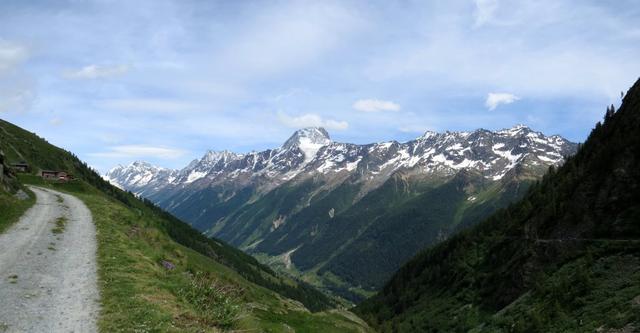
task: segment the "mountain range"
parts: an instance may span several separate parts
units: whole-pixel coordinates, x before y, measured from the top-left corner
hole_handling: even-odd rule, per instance
[[[581,148],[559,168],[550,170],[538,184],[532,185],[522,200],[496,212],[484,221],[431,248],[427,248],[401,268],[377,295],[359,305],[356,311],[381,332],[637,332],[640,325],[640,186],[640,80],[626,93],[618,112],[612,106],[608,108],[603,122],[598,122]]]
[[[41,218],[52,206],[37,199],[31,186],[72,195],[82,201],[87,207],[96,230],[98,279],[99,297],[90,301],[100,303],[100,311],[96,317],[99,332],[216,332],[239,331],[262,332],[371,332],[366,323],[336,304],[335,300],[305,283],[274,271],[251,256],[215,238],[209,238],[151,203],[119,189],[104,181],[100,175],[70,152],[55,146],[33,133],[0,119],[0,232],[23,232],[34,227],[15,230],[23,213]],[[9,297],[6,302],[20,304],[19,312],[27,308],[26,299],[42,304],[42,292],[29,293],[25,298],[19,291],[22,285],[37,292],[43,283],[52,288],[49,281],[59,279],[55,271],[34,272],[33,285],[28,275],[12,275],[15,282],[7,282],[7,277],[15,272],[15,264],[6,264],[7,253],[3,252],[5,263],[1,270],[5,275],[1,284],[11,290],[15,290],[15,298]],[[47,251],[65,257],[76,248],[64,248],[60,243],[67,237],[70,227],[59,227],[59,222],[53,221],[37,228],[37,232],[53,238]],[[73,180],[63,181],[41,178],[41,170],[60,170],[74,175]],[[10,239],[2,246],[12,246],[41,262],[46,260],[47,253],[31,252]],[[26,330],[6,324],[6,312],[0,311],[0,331],[21,332]],[[38,306],[38,312],[25,312],[24,321],[38,321],[51,319],[37,316],[42,307]],[[27,164],[30,168],[24,173],[10,167],[15,161]],[[84,281],[80,286],[76,284],[68,292],[75,293],[85,287]],[[58,321],[45,331],[56,331]],[[36,241],[29,238],[24,241],[31,244]],[[56,295],[55,290],[48,289],[50,294]],[[27,267],[32,262],[22,262]]]
[[[556,135],[548,136],[522,125],[494,132],[482,129],[470,132],[428,132],[414,140],[402,143],[394,141],[360,145],[332,141],[324,128],[307,128],[297,131],[280,147],[259,152],[240,154],[227,151],[210,151],[180,170],[162,168],[143,162],[113,168],[104,177],[113,184],[150,200],[210,236],[214,236],[255,255],[262,261],[320,287],[356,302],[380,288],[402,264],[423,248],[446,239],[460,229],[473,224],[523,195],[529,185],[543,175],[550,166],[557,166],[576,151],[578,145]]]

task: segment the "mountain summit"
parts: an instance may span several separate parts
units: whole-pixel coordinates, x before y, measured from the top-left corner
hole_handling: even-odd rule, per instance
[[[286,181],[315,174],[329,175],[351,173],[360,167],[361,181],[382,183],[393,173],[400,170],[410,170],[427,175],[450,176],[463,169],[472,169],[482,173],[484,177],[496,180],[500,179],[516,166],[521,164],[544,171],[550,165],[559,165],[567,155],[571,155],[578,146],[559,136],[546,136],[523,125],[518,125],[511,128],[494,132],[482,129],[469,132],[428,132],[414,140],[403,143],[393,141],[362,145],[334,142],[324,128],[312,127],[298,130],[279,148],[244,154],[239,154],[228,151],[208,151],[200,160],[195,160],[182,170],[169,170],[173,177],[165,177],[168,170],[137,162],[131,165],[115,167],[106,174],[107,179],[133,191],[137,192],[154,179],[140,183],[131,174],[156,170],[163,178],[172,180],[168,185],[180,185],[208,179],[208,183],[228,182],[232,179],[240,179],[244,183],[257,182],[267,190]]]
[[[309,127],[297,131],[283,144],[283,148],[287,149],[291,148],[295,146],[323,146],[328,145],[331,141],[329,134],[324,128],[320,127]]]
[[[438,242],[523,195],[530,183],[537,179],[552,166],[561,166],[565,157],[573,154],[578,146],[559,136],[547,136],[523,126],[493,132],[482,129],[465,132],[428,132],[416,139],[402,143],[392,141],[361,145],[331,141],[328,133],[323,128],[307,128],[297,131],[279,148],[239,155],[229,152],[209,152],[183,169],[160,172],[155,177],[132,167],[116,168],[107,174],[108,179],[133,192],[146,197],[190,223],[198,229],[248,251],[262,254],[286,269],[319,276],[306,276],[310,280],[323,281],[324,287],[353,300],[381,286],[401,264],[423,247]]]
[[[316,157],[316,155],[321,148],[330,144],[331,140],[328,133],[324,128],[318,127],[312,127],[306,128],[297,131],[286,141],[282,147],[283,150],[288,150],[297,149],[304,155],[303,165],[307,163]]]

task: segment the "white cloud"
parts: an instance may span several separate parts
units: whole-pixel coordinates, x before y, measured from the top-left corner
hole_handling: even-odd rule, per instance
[[[9,80],[0,81],[0,113],[5,112],[23,112],[29,110],[36,99],[36,95],[29,82],[25,82],[18,80],[11,81]]]
[[[36,96],[33,80],[21,68],[21,63],[25,61],[29,56],[28,51],[24,46],[4,40],[0,38],[0,112],[22,112],[31,108]]]
[[[55,127],[55,126],[59,126],[63,124],[63,122],[62,118],[58,117],[54,117],[49,120],[49,124]]]
[[[296,128],[296,129],[308,127],[323,127],[327,129],[338,130],[346,130],[349,126],[348,122],[344,121],[340,121],[331,119],[324,119],[320,116],[316,114],[306,114],[299,116],[290,116],[282,112],[278,112],[278,118],[280,122],[289,127]]]
[[[147,157],[165,159],[174,159],[183,156],[186,152],[180,149],[165,147],[142,145],[122,145],[120,146],[116,146],[110,147],[108,152],[90,153],[89,155],[94,157],[109,158],[138,158]]]
[[[499,105],[504,104],[510,104],[520,99],[520,98],[512,94],[508,93],[489,93],[486,98],[485,105],[489,110],[495,110]]]
[[[0,39],[0,73],[7,70],[11,69],[26,59],[28,55],[26,48],[20,45],[13,43]]]
[[[65,74],[65,77],[69,79],[94,79],[107,78],[121,75],[125,74],[129,71],[130,67],[127,65],[122,65],[106,66],[91,64],[93,65],[88,65],[78,70],[72,71]]]
[[[352,105],[353,109],[364,112],[370,112],[393,111],[399,111],[401,106],[391,101],[380,100],[376,99],[362,99],[357,101]]]
[[[499,5],[498,0],[475,0],[476,9],[474,14],[475,18],[475,26],[479,27],[493,20],[496,11]]]
[[[427,127],[429,126],[419,125],[406,125],[398,128],[399,131],[405,133],[423,133],[431,128]]]
[[[235,77],[257,77],[302,68],[322,58],[340,46],[354,34],[364,22],[359,19],[356,11],[343,4],[326,1],[316,2],[283,2],[273,6],[258,6],[259,10],[252,12],[251,18],[233,31],[233,38],[227,42],[217,56],[220,69],[224,72],[233,72]]]
[[[197,108],[197,106],[190,103],[166,99],[140,98],[135,98],[131,99],[118,99],[106,100],[99,103],[102,108],[119,110],[124,111],[145,112],[168,113],[175,113],[191,111]]]

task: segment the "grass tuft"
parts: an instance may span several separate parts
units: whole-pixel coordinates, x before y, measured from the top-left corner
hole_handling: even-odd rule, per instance
[[[191,283],[178,291],[178,296],[193,306],[201,317],[205,320],[208,326],[219,327],[225,329],[232,328],[239,319],[243,309],[240,297],[242,293],[242,289],[236,285],[226,284],[221,282],[210,274],[202,272],[196,272],[191,279]]]
[[[56,219],[55,224],[56,226],[52,229],[52,233],[55,234],[60,234],[64,232],[68,221],[69,220],[65,217],[60,217]]]

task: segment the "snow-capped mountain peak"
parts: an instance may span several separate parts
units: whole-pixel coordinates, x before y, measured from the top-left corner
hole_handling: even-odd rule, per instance
[[[472,169],[491,180],[500,180],[519,164],[529,169],[544,170],[550,165],[560,165],[566,156],[574,153],[578,146],[559,136],[546,136],[523,125],[516,126],[496,132],[483,129],[464,132],[427,132],[416,139],[402,143],[393,141],[362,145],[332,142],[327,131],[322,128],[307,128],[297,131],[279,148],[244,154],[239,154],[228,151],[208,151],[200,160],[195,160],[182,170],[162,169],[143,162],[135,162],[126,167],[118,167],[108,172],[105,178],[122,187],[137,193],[150,188],[156,190],[164,186],[177,187],[199,186],[203,187],[221,184],[241,187],[252,183],[266,190],[292,180],[318,176],[339,179],[351,175],[353,180],[378,186],[394,173],[403,170],[420,177],[449,177],[464,169]]]
[[[304,156],[304,160],[302,165],[305,165],[315,158],[319,150],[323,147],[328,145],[332,142],[328,133],[323,127],[309,127],[297,131],[283,144],[282,149],[283,151],[300,150]]]
[[[533,132],[529,127],[523,124],[516,124],[516,125],[510,128],[501,130],[496,133],[512,136],[516,136],[524,132],[524,133]]]
[[[126,166],[119,165],[106,173],[103,178],[118,187],[140,194],[151,186],[161,186],[172,181],[175,177],[176,170],[173,170],[155,166],[147,162],[141,161],[135,161]]]
[[[438,133],[433,131],[427,131],[421,136],[416,140],[427,140],[438,135]]]
[[[224,162],[232,160],[242,156],[242,155],[231,152],[227,150],[217,151],[209,150],[203,157],[200,161],[202,163],[214,164],[220,161]]]
[[[328,132],[324,128],[320,127],[309,127],[297,131],[283,144],[282,149],[289,149],[293,147],[298,147],[305,146],[303,147],[317,146],[321,147],[330,144],[331,140]]]

